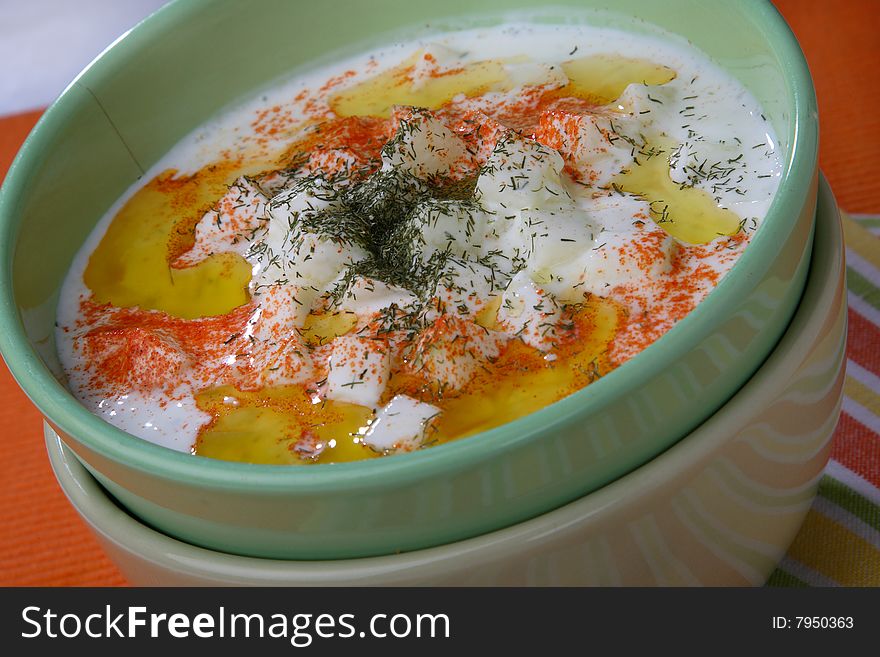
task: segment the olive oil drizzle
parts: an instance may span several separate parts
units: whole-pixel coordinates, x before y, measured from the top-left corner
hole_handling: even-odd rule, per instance
[[[159,310],[183,318],[223,314],[248,301],[249,264],[231,253],[211,256],[194,267],[178,270],[169,266],[168,248],[180,226],[181,207],[199,217],[236,177],[272,169],[266,161],[231,167],[210,167],[188,178],[167,171],[140,191],[122,208],[90,260],[84,277],[97,302]],[[433,296],[451,253],[437,252],[425,263],[416,250],[418,224],[404,220],[417,211],[465,213],[472,207],[475,179],[421,181],[401,172],[357,172],[341,190],[342,208],[299,217],[306,230],[360,245],[370,256],[352,268],[332,292],[322,313],[309,315],[299,334],[310,348],[319,348],[356,327],[356,318],[334,309],[357,277],[370,277],[408,289],[424,300]],[[382,402],[399,393],[429,400],[443,409],[431,441],[447,442],[497,426],[542,408],[588,384],[612,368],[605,354],[623,310],[610,302],[595,298],[568,308],[579,324],[579,341],[562,349],[555,361],[544,360],[541,353],[515,340],[458,393],[444,396],[420,379],[394,374]],[[315,389],[299,386],[274,387],[251,393],[224,386],[200,391],[195,401],[213,419],[201,432],[192,451],[203,456],[256,463],[295,464],[357,460],[378,455],[359,440],[373,410],[320,398]],[[613,180],[611,191],[632,194],[649,202],[653,220],[673,237],[689,244],[705,244],[720,235],[733,235],[743,226],[736,214],[718,207],[711,195],[689,184],[681,186],[670,178],[670,161],[677,144],[661,140],[649,146],[644,140],[632,144],[641,157]],[[396,104],[436,109],[460,93],[470,96],[511,87],[502,61],[481,61],[428,77],[414,87],[413,72],[423,53],[417,53],[401,65],[333,94],[328,102],[335,115],[387,117]],[[600,107],[615,103],[630,83],[663,84],[675,78],[673,69],[636,59],[589,56],[561,64],[570,82],[553,92],[558,96],[584,99]],[[423,313],[392,307],[377,322],[388,332],[425,328]],[[499,296],[476,317],[478,325],[491,329],[500,301]]]
[[[730,210],[720,207],[708,192],[688,184],[680,184],[673,181],[670,175],[669,153],[673,150],[667,146],[653,151],[653,155],[644,159],[617,175],[612,182],[613,189],[622,193],[627,192],[649,202],[650,215],[657,225],[674,238],[687,244],[699,245],[708,243],[721,236],[730,236],[739,232],[743,224],[739,216]]]

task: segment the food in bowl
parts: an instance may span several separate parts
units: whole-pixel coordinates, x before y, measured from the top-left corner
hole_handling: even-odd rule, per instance
[[[769,208],[783,168],[775,136],[758,103],[738,82],[683,42],[596,28],[507,24],[498,27],[451,33],[365,55],[287,82],[221,115],[183,140],[108,212],[71,266],[60,300],[57,340],[70,389],[91,410],[137,437],[213,458],[263,463],[304,464],[357,460],[411,450],[471,435],[537,410],[582,388],[640,352],[696,307],[738,259]]]

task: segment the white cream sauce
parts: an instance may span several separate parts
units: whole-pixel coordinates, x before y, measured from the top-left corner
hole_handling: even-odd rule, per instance
[[[462,386],[481,359],[497,353],[500,344],[515,337],[544,352],[550,361],[562,306],[586,292],[603,295],[621,286],[648,287],[670,269],[678,243],[667,235],[659,248],[663,254],[647,270],[633,259],[610,257],[616,248],[641,239],[641,228],[634,228],[633,218],[638,212],[648,217],[649,203],[629,195],[596,193],[633,162],[632,139],[662,135],[680,146],[670,162],[670,176],[677,183],[704,190],[754,228],[760,224],[776,190],[782,169],[777,141],[756,100],[738,82],[684,42],[587,27],[518,24],[436,35],[429,40],[396,44],[280,84],[205,123],[177,145],[144,175],[145,182],[170,167],[188,173],[216,160],[221,149],[252,149],[258,137],[251,125],[260,109],[281,104],[305,115],[307,100],[294,100],[302,91],[315,89],[349,69],[360,72],[340,85],[341,90],[395,65],[419,49],[431,53],[440,67],[503,58],[508,75],[520,85],[565,83],[560,63],[591,54],[643,58],[676,70],[676,79],[662,85],[631,84],[615,104],[621,113],[611,125],[604,116],[585,118],[567,155],[583,170],[593,172],[590,185],[576,184],[563,172],[563,158],[556,150],[527,139],[509,137],[493,149],[477,182],[475,207],[422,216],[420,254],[424,260],[450,247],[454,257],[446,266],[457,285],[440,286],[436,293],[471,321],[497,296],[501,296],[496,327],[470,338],[477,347],[462,355],[435,345],[426,367],[447,386]],[[333,242],[313,233],[291,230],[299,215],[333,205],[339,189],[322,177],[292,181],[270,195],[242,178],[230,192],[246,199],[245,210],[213,211],[196,228],[196,245],[181,261],[193,264],[212,251],[237,251],[254,265],[250,292],[262,301],[250,327],[256,338],[285,321],[289,329],[300,327],[309,311],[365,253],[357,244]],[[85,266],[119,208],[143,185],[139,181],[107,212],[79,253],[65,282],[58,310],[58,349],[73,393],[93,412],[132,434],[173,449],[189,451],[199,429],[210,417],[196,408],[185,378],[174,397],[145,391],[114,391],[94,388],[76,342],[80,301],[91,294],[82,281]],[[399,395],[383,408],[377,405],[395,355],[354,342],[365,339],[350,335],[338,337],[323,351],[266,379],[267,385],[308,379],[315,358],[326,358],[330,371],[321,392],[328,397],[376,409],[373,422],[364,430],[363,441],[381,450],[415,446],[438,408]],[[432,114],[406,114],[404,123],[417,126],[384,154],[382,171],[406,171],[419,179],[444,170],[465,155],[461,141]],[[410,290],[372,280],[358,280],[338,305],[362,319],[389,307],[414,308],[418,301]],[[266,229],[252,241],[230,242],[231,228],[257,221]],[[461,103],[476,110],[517,95],[516,89]],[[703,175],[706,162],[722,162],[729,171],[724,177]],[[708,259],[721,275],[732,265],[729,258]],[[268,326],[258,313],[273,315],[275,324]],[[627,139],[606,140],[602,131]],[[370,352],[355,361],[350,354]]]

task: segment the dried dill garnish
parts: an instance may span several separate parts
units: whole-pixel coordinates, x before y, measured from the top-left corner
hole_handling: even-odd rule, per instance
[[[422,236],[422,227],[440,214],[461,219],[467,231],[479,206],[473,199],[475,179],[460,180],[436,179],[427,182],[398,169],[375,172],[365,180],[340,190],[333,207],[314,212],[299,213],[297,229],[301,232],[317,234],[334,241],[354,243],[367,251],[367,258],[351,265],[330,295],[331,305],[339,302],[358,277],[370,277],[408,290],[424,300],[432,294],[443,273],[448,253],[440,250],[423,256],[424,240]]]

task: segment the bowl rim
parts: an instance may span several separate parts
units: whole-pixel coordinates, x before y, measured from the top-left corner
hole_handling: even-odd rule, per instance
[[[50,371],[27,339],[13,295],[12,270],[18,226],[15,210],[18,197],[26,193],[29,174],[39,166],[42,147],[53,140],[57,127],[65,121],[73,83],[47,110],[25,142],[9,170],[0,193],[0,350],[16,381],[38,409],[58,429],[104,457],[153,476],[207,487],[292,494],[335,492],[394,487],[457,470],[462,465],[473,465],[509,452],[577,416],[605,406],[620,391],[638,387],[638,382],[654,376],[707,337],[724,316],[725,298],[746,298],[755,278],[743,270],[764,271],[769,265],[765,252],[772,252],[787,236],[815,173],[818,143],[815,94],[806,61],[794,35],[777,10],[768,0],[738,6],[773,47],[783,71],[787,90],[794,103],[787,142],[790,147],[778,189],[760,229],[732,269],[697,308],[646,349],[593,384],[524,417],[464,439],[422,450],[363,462],[322,464],[301,468],[224,461],[191,455],[148,442],[113,426],[84,407]],[[129,57],[138,45],[156,41],[168,25],[194,11],[192,3],[175,0],[151,15],[108,47],[99,57]],[[792,219],[784,222],[784,205]],[[88,75],[91,64],[76,78]]]
[[[501,550],[507,551],[548,541],[550,536],[577,532],[579,522],[600,520],[615,514],[638,499],[661,493],[672,479],[686,476],[724,445],[741,421],[741,409],[753,409],[767,398],[768,388],[787,380],[815,344],[820,331],[830,316],[827,311],[844,278],[842,231],[836,205],[827,181],[821,178],[819,207],[823,220],[817,230],[821,238],[814,241],[814,259],[804,300],[783,338],[752,379],[700,427],[661,454],[631,472],[574,501],[536,517],[474,537],[399,554],[332,560],[289,560],[262,558],[221,552],[182,541],[144,524],[118,505],[49,426],[44,429],[50,464],[67,499],[93,530],[120,549],[165,568],[201,577],[289,585],[284,579],[299,578],[298,584],[349,584],[363,578],[367,583],[418,567],[434,566],[448,573],[462,558],[491,559]],[[842,295],[840,303],[845,306],[847,297]]]

